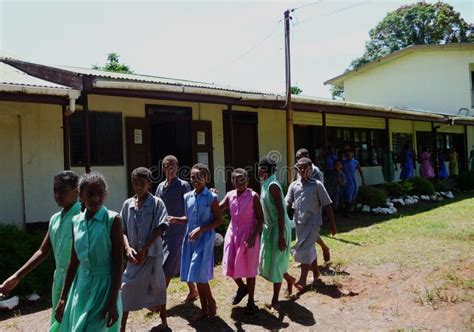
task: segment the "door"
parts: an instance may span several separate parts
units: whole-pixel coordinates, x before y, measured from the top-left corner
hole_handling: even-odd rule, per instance
[[[130,179],[131,172],[138,167],[150,167],[150,155],[149,132],[148,122],[146,118],[130,117],[125,117],[126,131],[127,171],[126,181],[127,180],[129,196],[133,196],[133,191]]]
[[[25,220],[24,209],[24,190],[22,178],[22,163],[21,130],[21,120],[20,116],[14,115],[0,115],[0,153],[2,157],[2,172],[0,172],[0,210],[2,214],[0,222],[2,223],[15,225],[20,228],[23,228]]]
[[[226,189],[229,190],[233,189],[230,179],[231,169],[238,168],[242,168],[246,169],[249,175],[249,187],[256,191],[260,190],[257,171],[257,164],[259,159],[258,140],[258,114],[255,112],[246,112],[232,111],[232,116],[228,110],[223,110],[223,117],[225,161],[226,169]]]
[[[213,153],[212,128],[212,121],[196,120],[192,120],[192,156],[193,164],[197,163],[201,163],[207,165],[210,171],[211,176],[210,183],[210,188],[214,187],[215,179],[214,180]]]

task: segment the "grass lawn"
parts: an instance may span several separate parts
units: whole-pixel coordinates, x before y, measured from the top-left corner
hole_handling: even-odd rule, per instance
[[[189,320],[197,311],[200,303],[182,304],[187,292],[186,284],[173,280],[168,291],[169,326],[174,330],[228,331],[233,330],[274,330],[285,329],[302,331],[319,329],[329,330],[474,330],[474,193],[458,193],[455,199],[436,203],[425,202],[416,207],[404,208],[397,216],[359,216],[351,220],[338,219],[338,233],[334,238],[323,234],[323,240],[331,247],[332,263],[321,267],[322,276],[319,281],[307,287],[307,291],[290,300],[285,300],[279,312],[267,310],[263,305],[271,299],[272,285],[261,278],[257,278],[256,299],[260,310],[255,316],[248,316],[244,313],[245,299],[237,307],[228,304],[236,289],[233,281],[222,276],[220,265],[215,268],[215,278],[210,284],[218,305],[218,317],[212,320],[204,320],[196,323]],[[32,326],[38,326],[38,321],[45,321],[46,326],[50,311],[44,310],[34,314],[11,317],[0,323],[0,330],[23,330]],[[143,310],[130,314],[128,329],[132,331],[154,330],[159,323],[159,316]],[[299,270],[292,260],[290,273],[295,276],[299,275]],[[319,247],[318,254],[322,257]]]

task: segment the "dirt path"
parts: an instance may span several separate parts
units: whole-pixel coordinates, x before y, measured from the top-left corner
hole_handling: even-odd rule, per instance
[[[222,279],[218,289],[228,289],[228,293],[219,292],[215,294],[219,306],[219,317],[212,320],[190,324],[189,319],[197,309],[194,304],[182,305],[177,302],[186,294],[181,291],[170,295],[169,324],[174,331],[196,330],[209,331],[253,330],[251,331],[284,329],[301,331],[324,330],[435,330],[468,331],[472,329],[472,320],[474,316],[474,304],[467,300],[473,296],[472,290],[444,289],[445,293],[435,294],[438,286],[436,281],[427,282],[433,274],[441,275],[443,271],[401,271],[396,264],[385,264],[369,271],[353,264],[339,274],[331,268],[322,270],[331,276],[322,276],[320,281],[296,299],[283,302],[280,312],[269,311],[262,305],[270,298],[271,288],[264,280],[258,279],[257,298],[261,310],[254,316],[245,315],[243,306],[232,307],[225,303],[235,289],[231,281]],[[0,331],[44,331],[48,329],[50,308],[29,314],[23,314],[0,322]],[[130,331],[148,331],[157,326],[159,319],[157,315],[151,315],[143,311],[131,314]],[[459,274],[472,278],[474,261],[463,261],[458,263]]]

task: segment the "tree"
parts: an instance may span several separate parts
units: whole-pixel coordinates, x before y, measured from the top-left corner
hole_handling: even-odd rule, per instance
[[[369,33],[370,40],[366,42],[364,54],[360,57],[353,60],[346,72],[360,67],[365,64],[373,61],[384,56],[412,45],[443,44],[451,43],[474,42],[474,37],[471,32],[472,26],[463,19],[458,12],[455,11],[451,5],[441,2],[434,3],[418,2],[418,3],[402,6],[396,10],[388,13],[382,21],[374,28]]]
[[[119,62],[119,58],[120,56],[116,53],[112,52],[112,53],[107,54],[107,61],[105,65],[101,67],[93,64],[92,68],[106,71],[122,73],[129,73],[129,74],[133,73],[133,72],[128,65]]]
[[[300,95],[303,91],[302,89],[297,86],[292,86],[290,90],[291,92],[291,94],[298,95]]]

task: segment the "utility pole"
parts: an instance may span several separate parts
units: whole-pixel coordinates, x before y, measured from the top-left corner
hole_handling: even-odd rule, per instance
[[[290,14],[291,10],[287,9],[284,13],[285,46],[285,57],[286,79],[286,134],[287,156],[287,168],[288,166],[287,179],[289,185],[292,179],[292,167],[294,151],[294,143],[293,120],[293,113],[291,105],[291,72],[290,49],[290,22],[291,18]]]

